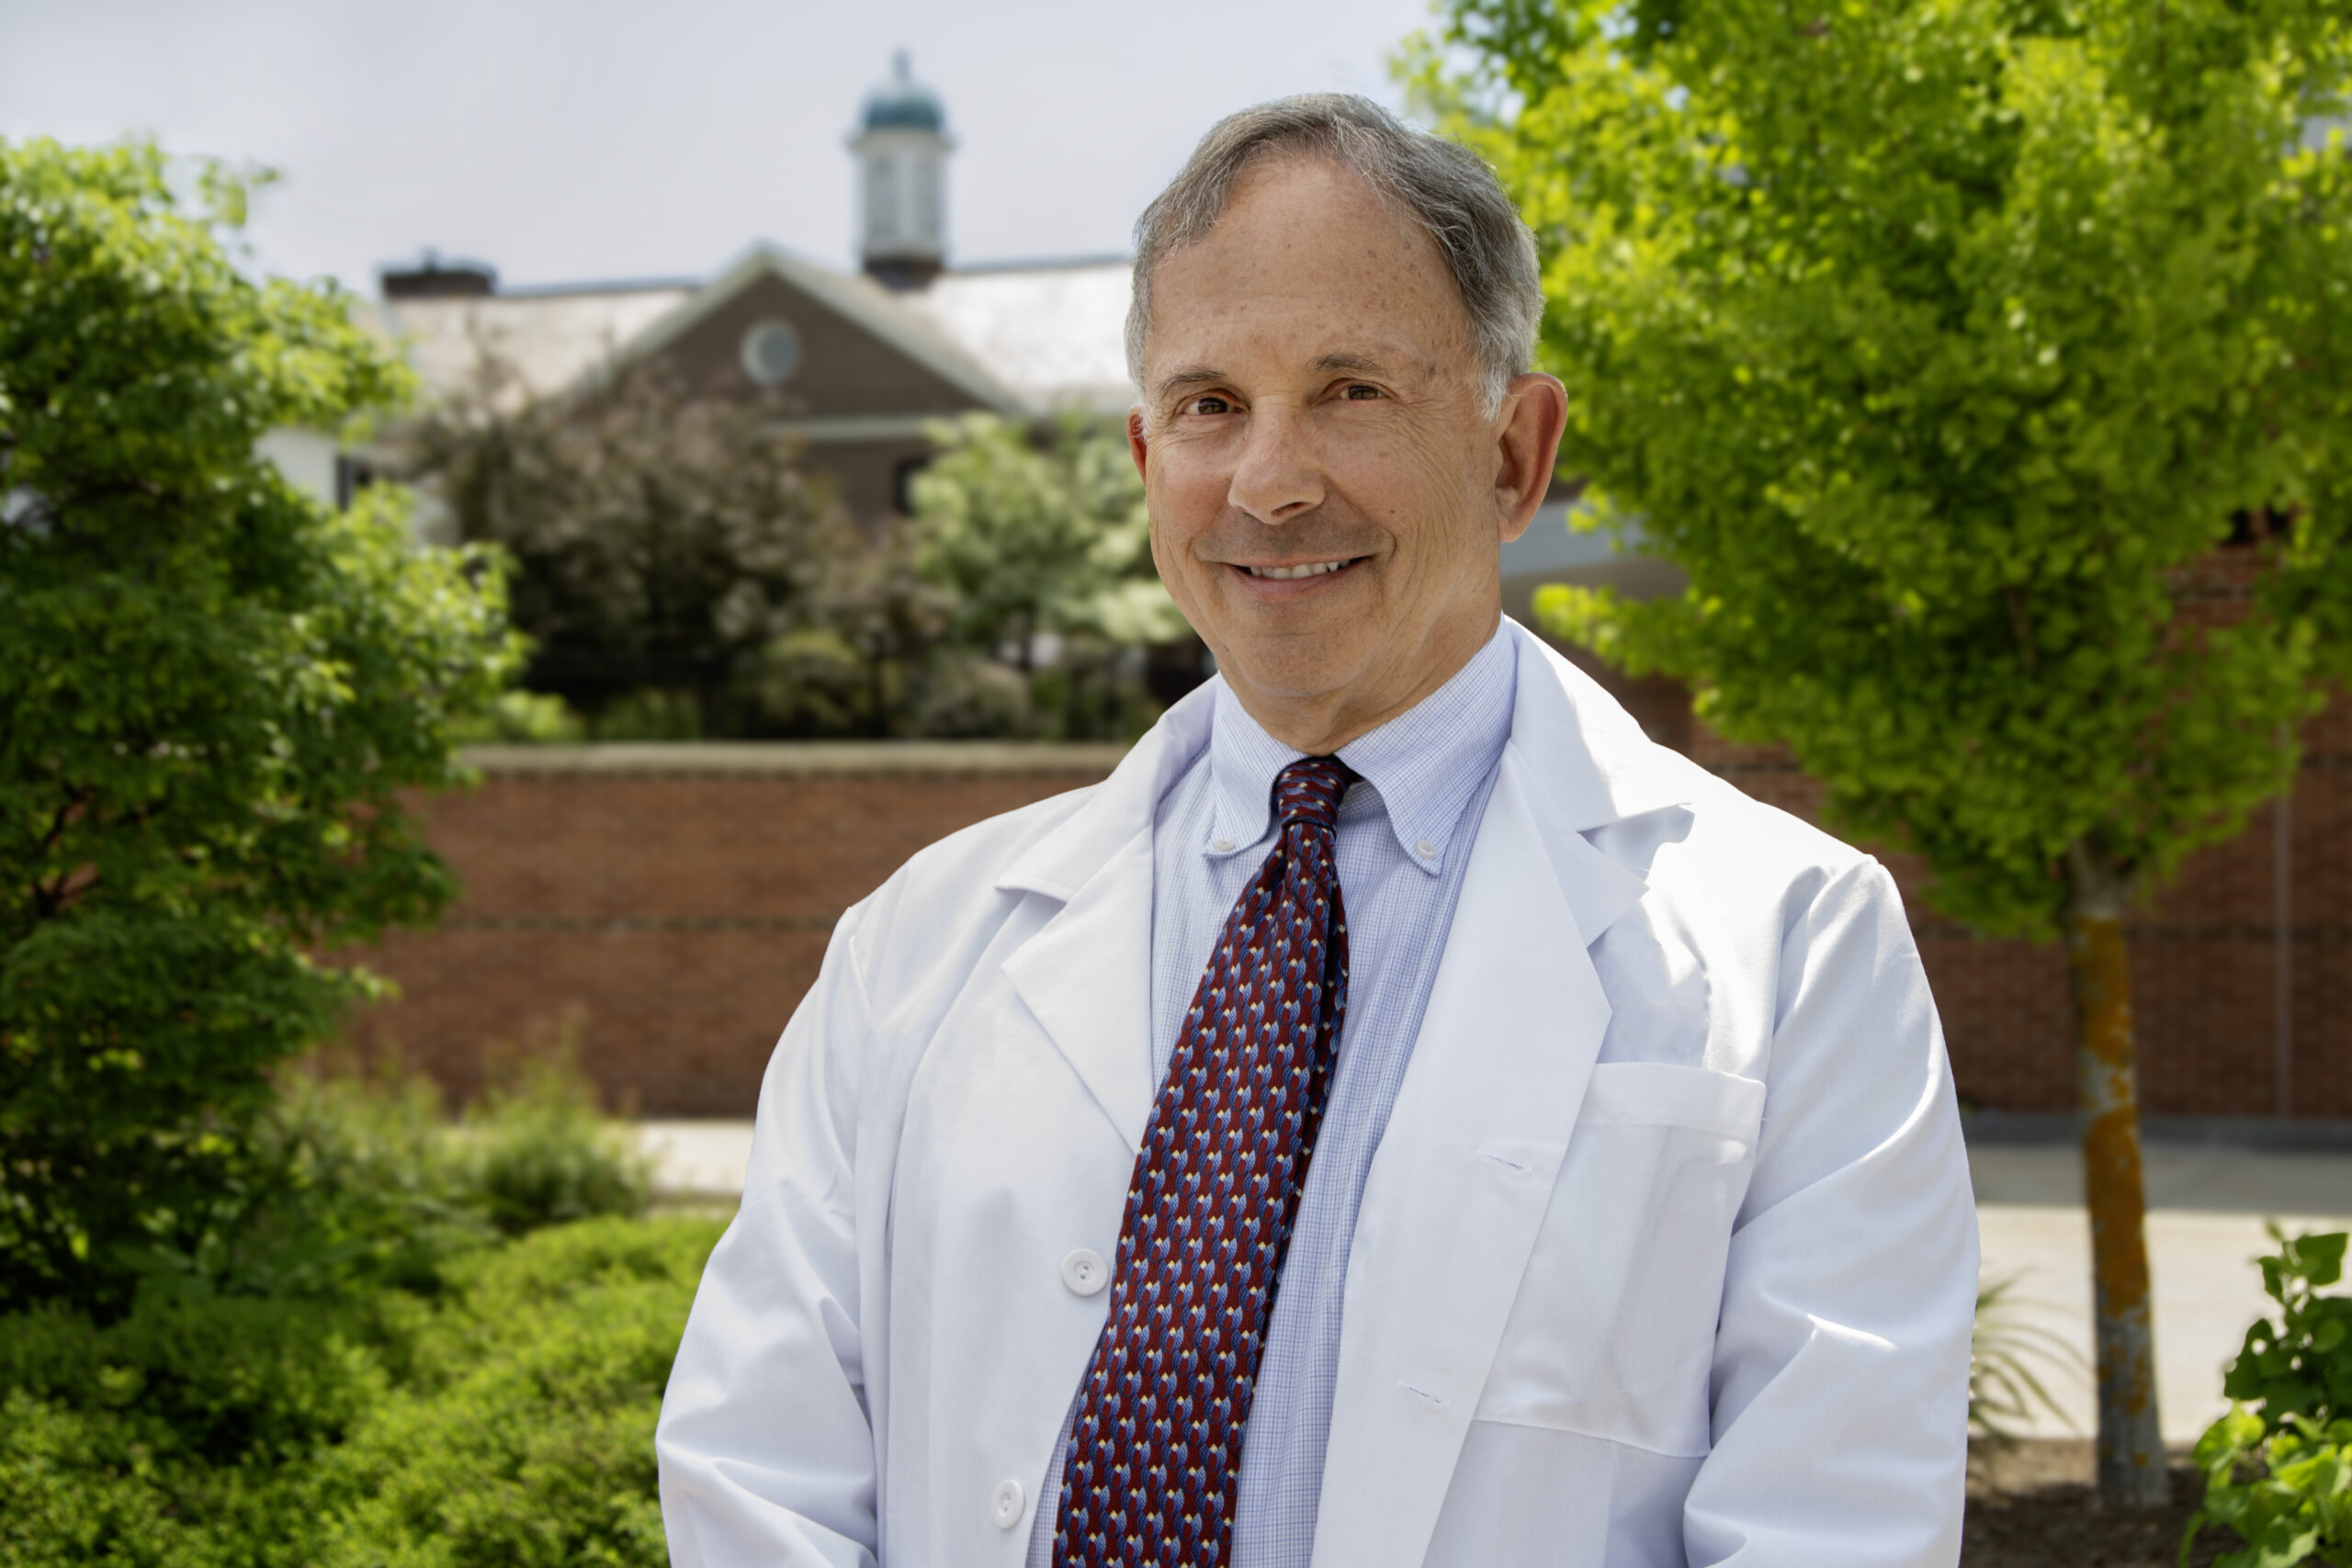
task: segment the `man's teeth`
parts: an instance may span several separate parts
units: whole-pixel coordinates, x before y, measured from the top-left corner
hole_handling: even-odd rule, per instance
[[[1337,571],[1349,563],[1347,560],[1333,560],[1286,567],[1248,567],[1249,573],[1259,578],[1283,581],[1301,579]]]

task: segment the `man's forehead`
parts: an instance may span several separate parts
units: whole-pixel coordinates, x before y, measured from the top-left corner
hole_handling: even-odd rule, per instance
[[[1252,168],[1237,183],[1219,221],[1202,239],[1170,252],[1156,270],[1150,301],[1148,386],[1154,390],[1197,380],[1202,371],[1237,372],[1236,359],[1277,360],[1295,369],[1404,372],[1468,345],[1468,316],[1451,272],[1428,232],[1351,171],[1329,159],[1295,155]]]

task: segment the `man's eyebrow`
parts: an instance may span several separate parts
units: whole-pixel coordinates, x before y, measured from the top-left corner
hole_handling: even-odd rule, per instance
[[[1206,366],[1192,366],[1176,370],[1162,378],[1155,384],[1154,395],[1162,398],[1189,388],[1228,380],[1229,377],[1220,369]]]
[[[1393,375],[1396,368],[1388,362],[1370,354],[1348,351],[1338,351],[1320,355],[1312,363],[1311,369],[1318,373],[1337,371],[1355,371],[1379,375]]]

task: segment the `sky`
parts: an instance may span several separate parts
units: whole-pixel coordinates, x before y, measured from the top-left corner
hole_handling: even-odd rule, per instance
[[[1346,89],[1398,106],[1386,62],[1401,39],[1430,22],[1427,0],[1189,0],[1182,6],[1114,0],[1033,0],[989,5],[928,0],[0,0],[0,138],[44,135],[80,144],[148,133],[172,152],[275,168],[281,179],[259,198],[246,237],[261,270],[305,278],[327,275],[372,296],[379,266],[413,260],[424,249],[493,265],[503,286],[712,275],[753,240],[775,241],[830,265],[852,265],[852,168],[844,144],[865,93],[888,75],[893,50],[910,50],[915,76],[942,96],[957,149],[950,163],[950,264],[1124,252],[1133,218],[1220,113],[1287,92]]]

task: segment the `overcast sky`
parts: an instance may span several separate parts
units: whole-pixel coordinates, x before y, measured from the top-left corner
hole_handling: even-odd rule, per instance
[[[709,275],[753,239],[770,239],[834,265],[852,259],[851,165],[843,144],[865,92],[887,75],[893,49],[910,50],[916,76],[941,95],[958,149],[950,164],[951,259],[967,262],[1123,251],[1134,215],[1219,113],[1289,91],[1351,89],[1396,106],[1385,61],[1401,38],[1427,22],[1426,0],[1189,0],[1183,5],[1068,0],[979,5],[933,0],[0,0],[0,135],[91,142],[151,132],[174,152],[204,152],[279,170],[248,231],[260,265],[294,276],[331,274],[372,295],[376,267],[426,248],[492,263],[507,284]]]

